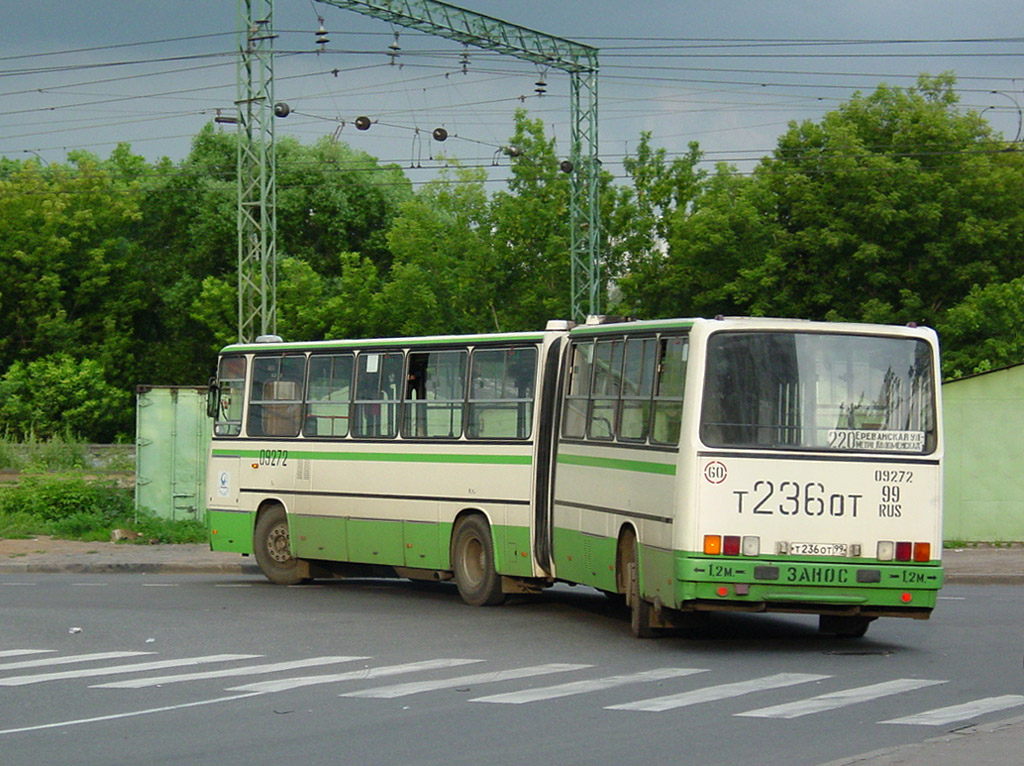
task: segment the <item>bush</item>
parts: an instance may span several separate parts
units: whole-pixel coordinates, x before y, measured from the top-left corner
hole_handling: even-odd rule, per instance
[[[134,503],[131,489],[121,488],[112,480],[87,479],[82,474],[25,475],[19,483],[0,489],[0,514],[26,513],[46,521],[61,521],[80,514],[88,515],[111,524],[120,519],[129,518],[134,514]]]
[[[0,468],[20,471],[25,470],[37,472],[86,468],[88,460],[88,452],[85,444],[66,436],[56,435],[48,439],[39,439],[31,432],[22,442],[7,436],[0,439]]]
[[[114,481],[88,478],[76,473],[24,476],[20,483],[0,487],[0,537],[21,538],[44,534],[60,538],[90,541],[109,541],[112,529],[122,528],[139,532],[138,543],[201,543],[207,540],[206,526],[201,522],[193,520],[180,521],[158,518],[147,512],[136,513],[132,490],[120,486]]]

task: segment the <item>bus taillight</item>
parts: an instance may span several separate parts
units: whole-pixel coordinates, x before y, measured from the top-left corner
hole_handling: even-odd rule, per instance
[[[877,558],[881,561],[891,561],[925,563],[931,561],[931,544],[926,542],[892,541],[879,541],[877,548]]]
[[[729,556],[756,556],[760,554],[760,540],[759,536],[717,535],[705,535],[703,551],[706,555],[716,555],[723,554]]]

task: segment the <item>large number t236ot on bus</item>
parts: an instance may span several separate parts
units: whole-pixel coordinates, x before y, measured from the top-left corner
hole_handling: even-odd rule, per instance
[[[878,616],[928,618],[941,585],[941,431],[937,337],[927,328],[743,318],[608,322],[595,318],[579,326],[554,320],[541,332],[287,343],[275,337],[222,349],[208,407],[215,423],[208,468],[208,522],[212,549],[253,555],[267,578],[283,585],[318,577],[383,575],[454,582],[467,604],[493,606],[512,593],[533,593],[558,581],[589,586],[626,600],[635,636],[651,636],[695,613],[717,611],[814,613],[823,632],[859,637]]]

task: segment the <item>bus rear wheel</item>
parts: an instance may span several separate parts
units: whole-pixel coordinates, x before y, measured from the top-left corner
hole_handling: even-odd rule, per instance
[[[276,584],[291,585],[302,582],[303,578],[299,574],[299,561],[291,554],[289,529],[285,508],[279,504],[274,504],[261,512],[255,526],[253,541],[253,551],[258,565],[268,580]]]
[[[493,543],[488,523],[481,516],[473,515],[461,519],[456,525],[453,533],[451,556],[455,580],[461,597],[469,605],[478,606],[497,605],[505,602],[505,595],[502,590],[501,578],[496,571]]]
[[[653,605],[640,595],[639,575],[638,547],[635,535],[630,531],[622,536],[617,556],[617,581],[625,593],[625,599],[630,609],[631,631],[635,638],[653,638],[659,635],[658,629],[652,627],[653,617]]]
[[[876,617],[851,616],[819,615],[819,633],[829,633],[842,638],[862,638],[866,633],[869,625]]]

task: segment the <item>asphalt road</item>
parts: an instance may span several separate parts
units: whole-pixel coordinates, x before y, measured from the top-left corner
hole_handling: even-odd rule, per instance
[[[0,750],[4,764],[344,764],[620,764],[649,762],[809,766],[889,746],[921,741],[961,727],[1024,714],[1021,636],[1024,632],[1024,588],[1000,586],[947,587],[932,621],[879,620],[861,641],[819,636],[814,617],[725,614],[685,633],[650,641],[632,639],[625,616],[594,590],[563,587],[495,609],[463,606],[452,586],[364,580],[281,588],[256,577],[145,575],[0,575]]]

